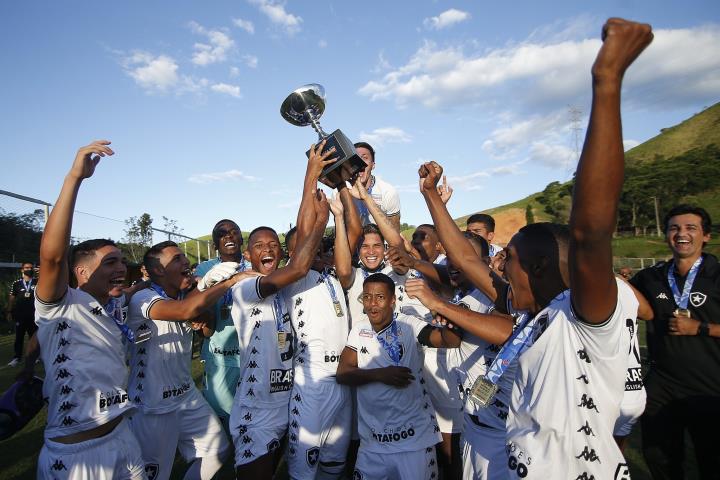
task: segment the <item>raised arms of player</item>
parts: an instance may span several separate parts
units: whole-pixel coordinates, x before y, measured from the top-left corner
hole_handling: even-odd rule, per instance
[[[344,221],[348,244],[351,252],[355,252],[358,246],[358,242],[362,234],[362,223],[355,203],[351,194],[350,190],[344,182],[342,185],[338,186],[338,195],[342,204],[344,212]]]
[[[79,189],[83,180],[92,176],[101,158],[115,153],[108,146],[111,142],[104,140],[99,140],[79,149],[72,166],[65,178],[61,191],[49,217],[41,240],[40,251],[40,259],[43,269],[38,281],[35,294],[38,299],[44,302],[52,303],[62,298],[67,289],[69,276],[68,254],[74,209]]]
[[[404,241],[399,232],[399,223],[397,230],[390,220],[374,201],[362,183],[358,181],[353,186],[352,193],[359,199],[364,202],[385,240],[389,246],[404,248]]]
[[[343,289],[349,289],[352,285],[353,281],[352,270],[352,257],[345,224],[345,215],[344,217],[345,202],[341,201],[340,193],[331,200],[330,207],[334,216],[335,224],[334,257],[336,273]]]
[[[612,255],[611,240],[616,227],[618,205],[624,177],[624,160],[620,108],[620,98],[622,79],[626,70],[647,46],[652,41],[653,35],[649,25],[612,18],[604,26],[602,36],[604,42],[592,67],[593,89],[592,107],[585,141],[576,174],[570,221],[569,269],[572,303],[579,316],[589,323],[596,324],[606,321],[613,313],[617,300],[617,287],[612,267]]]
[[[428,287],[424,281],[419,279],[411,279],[406,281],[406,294],[412,298],[417,298],[427,308],[439,314],[463,330],[496,345],[502,345],[511,335],[513,328],[513,321],[512,317],[496,314],[482,314],[449,302],[440,297]]]
[[[230,278],[220,282],[201,292],[199,291],[183,300],[165,299],[153,303],[148,312],[148,316],[154,320],[179,321],[185,321],[194,319],[217,302],[222,297],[224,293],[236,283],[250,276],[258,276],[259,274],[255,272],[248,271],[235,274]]]
[[[438,191],[437,184],[442,175],[442,167],[435,161],[423,164],[419,169],[420,189],[430,212],[440,240],[453,265],[462,270],[471,283],[493,301],[497,300],[499,289],[504,288],[505,282],[495,274],[491,270],[478,256],[451,217]]]
[[[346,385],[357,386],[375,382],[382,383],[399,388],[407,387],[415,379],[411,371],[408,367],[393,366],[371,369],[362,369],[358,367],[357,356],[357,352],[353,349],[346,346],[341,355],[336,375],[336,379],[337,383]]]

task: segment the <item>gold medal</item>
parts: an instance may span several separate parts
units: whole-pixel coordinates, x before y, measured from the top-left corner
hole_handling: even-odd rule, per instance
[[[342,317],[343,315],[343,310],[341,305],[339,301],[338,301],[333,302],[333,303],[336,315],[339,317]]]
[[[287,341],[287,333],[283,331],[280,331],[277,333],[278,345],[279,350],[285,350]]]
[[[490,404],[497,390],[497,386],[484,377],[478,377],[471,388],[470,395],[471,400],[480,408],[485,408]]]

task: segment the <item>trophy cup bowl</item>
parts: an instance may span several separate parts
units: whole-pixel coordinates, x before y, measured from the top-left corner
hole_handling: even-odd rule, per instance
[[[308,84],[295,89],[283,102],[280,111],[283,118],[290,123],[297,126],[312,126],[319,136],[318,143],[325,141],[324,151],[335,147],[335,155],[336,161],[323,169],[320,180],[324,184],[333,188],[354,177],[356,173],[364,169],[367,165],[358,155],[353,144],[339,128],[330,134],[325,133],[320,125],[319,120],[325,110],[325,90],[320,84]],[[309,157],[309,150],[305,153]]]

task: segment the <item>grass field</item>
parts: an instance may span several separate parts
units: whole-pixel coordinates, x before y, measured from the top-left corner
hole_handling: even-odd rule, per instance
[[[35,478],[36,461],[43,442],[43,430],[47,412],[43,410],[20,432],[11,438],[0,443],[0,479],[30,480]],[[647,480],[651,479],[640,452],[640,428],[636,426],[635,430],[631,436],[626,451],[626,458],[630,466],[633,479],[638,480]],[[5,366],[12,356],[13,335],[0,335],[0,382],[0,391],[5,391],[13,382],[18,369]],[[177,457],[171,478],[176,479],[181,479],[185,470],[185,463]],[[192,365],[194,379],[199,383],[202,372],[202,364],[195,358]],[[229,465],[220,472],[219,478],[234,478],[232,466]],[[288,479],[282,463],[275,479],[280,480]],[[644,340],[644,325],[640,324],[640,338]],[[687,479],[697,478],[690,470]],[[41,367],[37,372],[41,375]]]

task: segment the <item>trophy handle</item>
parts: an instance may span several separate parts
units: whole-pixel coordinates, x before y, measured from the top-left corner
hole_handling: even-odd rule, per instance
[[[315,114],[311,108],[305,109],[305,111],[313,129],[318,133],[320,142],[329,136],[322,128],[319,122],[320,121],[315,118]]]

